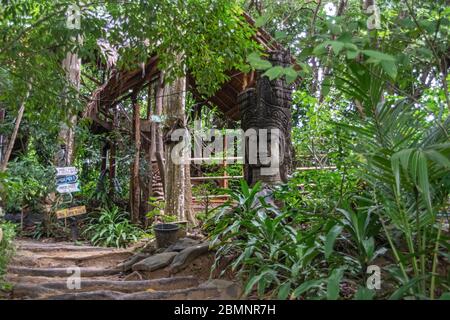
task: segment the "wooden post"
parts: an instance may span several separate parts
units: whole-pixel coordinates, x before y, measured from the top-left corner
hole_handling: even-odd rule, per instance
[[[25,108],[25,103],[28,98],[30,94],[31,88],[31,84],[30,84],[27,92],[24,99],[23,100],[19,109],[15,124],[7,149],[5,153],[5,155],[1,164],[0,171],[5,171],[7,167],[10,156],[13,149],[14,145],[19,129],[21,123]]]
[[[228,176],[227,169],[227,138],[225,134],[223,140],[224,140],[223,145],[223,162],[224,174],[223,174],[225,178],[223,181],[223,188],[227,189],[228,187],[228,180],[226,177]]]
[[[164,152],[163,138],[162,133],[161,126],[159,122],[154,124],[155,128],[155,155],[163,188],[165,191],[165,165],[163,156]],[[161,118],[163,111],[164,82],[164,74],[162,71],[160,74],[158,83],[156,91],[155,106],[155,115]]]
[[[101,173],[105,172],[107,167],[107,161],[108,151],[108,147],[109,147],[107,143],[106,142],[102,148],[101,157]]]
[[[151,119],[153,114],[152,105],[152,96],[153,92],[152,88],[152,84],[150,81],[148,88],[147,111],[147,120],[150,120],[150,132],[149,136],[150,138],[148,142],[144,144],[144,149],[147,166],[147,178],[143,186],[141,209],[142,220],[147,227],[147,220],[146,215],[151,209],[149,206],[149,199],[153,192],[153,165],[152,161],[154,156],[155,140],[155,135],[154,124]]]
[[[140,107],[137,101],[137,97],[133,95],[132,99],[133,111],[133,128],[135,148],[135,152],[134,159],[131,170],[130,192],[130,196],[131,218],[132,222],[137,224],[139,222],[140,208],[140,193],[139,176],[140,154],[141,145],[140,114]]]

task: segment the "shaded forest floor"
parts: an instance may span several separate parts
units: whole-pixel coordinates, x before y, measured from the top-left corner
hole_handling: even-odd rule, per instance
[[[66,242],[47,242],[24,239],[16,240],[16,253],[9,266],[6,280],[13,286],[8,298],[13,299],[113,299],[117,300],[190,299],[236,299],[239,295],[239,287],[231,281],[215,279],[210,281],[209,277],[214,255],[206,249],[204,244],[199,244],[186,238],[179,241],[179,246],[165,249],[156,249],[151,242],[144,247],[133,247],[125,249],[115,249],[91,246],[83,244],[77,245]],[[177,268],[173,267],[178,263]]]

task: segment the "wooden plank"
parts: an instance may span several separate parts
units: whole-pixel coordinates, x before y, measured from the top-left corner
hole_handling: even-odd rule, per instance
[[[232,160],[243,160],[243,157],[224,157],[226,158],[220,157],[210,157],[208,158],[189,158],[189,161],[207,161],[207,160],[211,161],[215,161]]]
[[[209,199],[215,199],[228,198],[231,196],[227,195],[211,195],[209,196],[198,196],[191,198],[194,200],[199,200],[208,198]]]
[[[212,176],[210,177],[191,177],[191,181],[195,181],[212,180],[218,180],[231,179],[235,180],[244,178],[242,177],[244,176]]]
[[[302,167],[296,168],[296,171],[301,171],[318,170],[333,170],[338,168],[335,166],[324,166],[322,167]]]

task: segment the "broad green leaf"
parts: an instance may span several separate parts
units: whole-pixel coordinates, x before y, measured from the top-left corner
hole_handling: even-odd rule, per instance
[[[389,298],[389,300],[397,300],[403,298],[406,293],[412,288],[415,286],[421,281],[426,278],[428,277],[426,276],[424,277],[416,277],[411,279],[406,283],[400,287],[393,293],[391,295]]]
[[[340,225],[334,225],[327,234],[324,248],[325,258],[328,259],[331,254],[333,250],[334,244],[337,237],[342,231],[343,227]]]
[[[266,76],[270,79],[268,80],[273,80],[277,78],[284,72],[284,68],[281,66],[276,66],[267,70],[263,75],[264,76]]]
[[[254,286],[258,283],[262,276],[261,274],[254,276],[248,280],[246,285],[245,288],[244,292],[244,296],[247,296],[252,290]]]
[[[337,268],[339,269],[334,269],[328,279],[327,284],[327,299],[330,300],[336,300],[339,298],[340,288],[340,283],[343,276],[344,270],[343,268]]]
[[[383,69],[391,78],[395,80],[397,76],[397,67],[395,62],[386,60],[384,60],[380,62]]]
[[[323,55],[323,54],[327,53],[327,50],[328,42],[324,42],[315,47],[312,53],[317,56]]]
[[[289,68],[284,68],[283,73],[285,74],[286,78],[286,82],[289,84],[293,82],[297,79],[298,75],[297,71],[296,71],[291,67],[287,67]]]
[[[418,174],[418,182],[420,190],[426,202],[427,207],[430,212],[432,211],[431,197],[430,188],[430,184],[428,176],[428,172],[427,159],[423,152],[424,151],[419,151],[418,154],[418,168],[417,166]]]
[[[280,286],[280,287],[278,291],[278,296],[277,296],[279,300],[285,300],[288,298],[291,287],[291,282],[289,281]]]
[[[386,54],[382,52],[371,50],[362,50],[361,52],[365,55],[371,58],[373,58],[380,61],[388,61],[395,62],[395,58],[392,56],[388,54]]]
[[[253,68],[257,70],[264,70],[268,69],[272,67],[272,65],[269,61],[261,59],[260,55],[256,52],[252,52],[247,58],[247,60],[252,67]]]
[[[255,21],[255,27],[258,28],[262,27],[263,26],[267,23],[270,18],[270,16],[266,14],[258,17]]]
[[[344,43],[339,41],[330,41],[329,44],[331,45],[332,49],[336,56],[337,55],[341,52],[340,51],[344,48]]]
[[[367,287],[360,286],[353,299],[354,300],[373,300],[373,299],[375,295],[375,291],[367,288]]]
[[[349,32],[345,32],[341,34],[337,39],[337,41],[344,42],[346,44],[351,44],[352,40],[352,34]]]
[[[313,288],[321,286],[321,284],[325,281],[322,279],[318,279],[320,280],[310,280],[303,283],[298,287],[295,289],[291,296],[291,298],[297,298],[303,294],[305,292]]]
[[[347,59],[352,60],[356,58],[360,52],[358,51],[353,51],[347,50],[346,55],[347,55]]]
[[[367,257],[369,261],[366,262],[368,262],[372,259],[374,252],[375,246],[375,242],[373,237],[369,237],[371,238],[365,239],[362,242]]]

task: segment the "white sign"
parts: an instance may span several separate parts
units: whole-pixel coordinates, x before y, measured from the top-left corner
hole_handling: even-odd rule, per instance
[[[57,176],[75,175],[77,174],[78,170],[74,167],[58,167],[56,168],[57,172]]]
[[[78,182],[74,184],[68,184],[58,185],[56,189],[58,193],[69,193],[76,192],[80,191]]]

